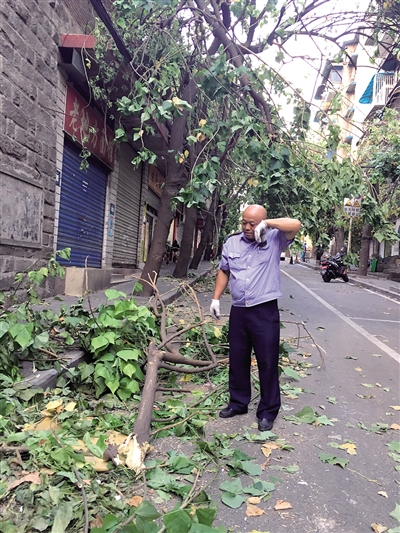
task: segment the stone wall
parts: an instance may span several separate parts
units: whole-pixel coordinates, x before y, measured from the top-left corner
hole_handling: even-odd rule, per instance
[[[81,33],[80,29],[63,2],[56,0],[1,0],[0,5],[0,68],[0,180],[9,185],[9,195],[0,195],[1,228],[0,233],[0,290],[7,290],[12,286],[14,273],[28,269],[37,261],[53,254],[57,159],[60,160],[60,144],[57,140],[57,122],[60,107],[59,100],[58,42],[60,33]],[[33,190],[36,203],[33,209],[29,199]],[[84,3],[88,0],[77,0],[77,4]],[[31,230],[39,227],[40,234]]]

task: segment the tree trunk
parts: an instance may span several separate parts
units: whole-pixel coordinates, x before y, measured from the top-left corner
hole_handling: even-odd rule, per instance
[[[210,237],[206,245],[204,255],[204,260],[209,261],[211,260],[212,248],[212,244],[211,239],[212,235],[208,236]]]
[[[158,216],[154,231],[153,239],[145,266],[142,272],[141,279],[147,281],[154,278],[154,272],[158,275],[160,270],[168,236],[170,225],[173,219],[173,213],[171,209],[171,200],[175,197],[182,186],[186,178],[183,165],[176,161],[176,155],[182,152],[187,126],[189,111],[185,110],[179,115],[174,117],[171,131],[167,161],[167,174],[165,180],[165,186],[162,191],[160,207],[158,211]],[[181,98],[192,105],[197,93],[197,86],[194,80],[190,78],[182,93]],[[152,287],[146,283],[143,283],[143,290],[140,295],[147,296],[152,295],[154,291]]]
[[[203,230],[201,239],[198,247],[190,264],[189,269],[197,269],[205,248],[211,237],[214,223],[214,215],[216,207],[219,201],[219,191],[216,189],[213,194],[213,197],[209,212],[208,212]]]
[[[335,230],[335,242],[334,246],[333,255],[335,255],[343,246],[344,248],[344,228],[342,227],[336,227]]]
[[[359,267],[357,271],[358,275],[366,276],[367,273],[369,254],[370,243],[372,239],[372,225],[368,223],[363,226],[361,241],[361,247],[359,256],[360,258]]]
[[[197,218],[196,208],[193,206],[186,210],[186,216],[182,238],[180,246],[180,251],[178,259],[173,273],[173,277],[178,278],[183,278],[187,277],[188,266],[192,252],[193,242],[193,238],[194,230]]]

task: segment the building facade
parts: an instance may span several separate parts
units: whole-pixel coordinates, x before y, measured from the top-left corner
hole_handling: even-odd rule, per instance
[[[131,163],[137,154],[129,143],[114,144],[114,121],[94,100],[87,81],[83,50],[92,49],[95,43],[90,31],[94,23],[94,14],[89,0],[4,0],[0,5],[2,24],[0,38],[1,71],[0,92],[1,119],[0,142],[0,290],[9,290],[13,285],[15,273],[30,270],[50,257],[56,250],[71,247],[70,260],[59,260],[67,269],[66,280],[48,283],[43,295],[62,293],[80,295],[87,289],[96,290],[108,287],[116,269],[128,274],[146,260],[144,251],[151,241],[161,194],[160,186],[154,188],[149,167],[142,164],[136,169]],[[164,177],[155,168],[159,185]]]
[[[329,123],[338,124],[340,129],[340,141],[336,154],[338,158],[352,157],[356,155],[358,144],[370,122],[374,118],[387,107],[397,109],[400,113],[400,61],[389,53],[393,43],[392,39],[384,36],[377,50],[377,57],[374,58],[375,43],[372,38],[355,36],[352,40],[343,43],[342,47],[346,52],[342,57],[342,61],[338,63],[328,60],[322,73],[321,83],[313,97],[321,102],[320,109],[315,116],[314,121],[319,123],[320,129],[325,129]],[[399,242],[393,243],[383,241],[379,243],[374,239],[371,243],[370,255],[378,255],[386,260],[385,267],[394,272],[400,272]],[[396,232],[400,235],[400,217],[394,223]],[[334,109],[335,99],[340,103]],[[332,153],[328,153],[327,157],[332,157]]]

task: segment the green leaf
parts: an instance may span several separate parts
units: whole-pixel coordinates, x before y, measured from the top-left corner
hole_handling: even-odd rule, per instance
[[[95,337],[91,340],[91,345],[94,351],[96,352],[102,349],[107,347],[110,343],[108,337],[104,334],[102,334]]]
[[[215,504],[215,507],[211,508],[197,508],[195,512],[195,514],[197,518],[199,523],[207,526],[211,527],[217,512],[217,507]]]
[[[260,496],[266,493],[268,493],[276,489],[274,483],[263,481],[265,480],[259,480],[248,486],[243,489],[244,494],[249,494],[253,496]]]
[[[343,469],[349,462],[349,460],[339,458],[330,454],[324,453],[320,453],[322,454],[318,454],[318,456],[322,462],[331,464],[336,465],[336,464],[342,467]]]
[[[249,456],[243,452],[239,449],[235,449],[234,453],[233,454],[233,458],[234,460],[245,461],[253,460],[255,458],[250,456]]]
[[[119,350],[116,355],[125,361],[127,361],[131,360],[138,361],[139,360],[140,354],[139,350],[135,349],[126,349],[124,350]]]
[[[107,386],[111,391],[114,394],[117,389],[119,388],[120,384],[120,382],[118,378],[114,378],[116,379],[106,381],[106,384]]]
[[[9,328],[9,324],[5,321],[0,321],[0,338],[1,338],[8,332]]]
[[[292,378],[297,381],[301,380],[300,379],[300,376],[297,371],[296,371],[290,367],[285,367],[284,372],[285,375]]]
[[[139,392],[140,388],[138,381],[135,379],[125,377],[121,380],[120,385],[120,387],[125,390],[129,391],[130,395],[134,394],[138,392]]]
[[[219,487],[221,491],[226,491],[232,494],[239,494],[243,492],[243,489],[241,481],[239,478],[238,478],[233,481],[225,481],[221,483]]]
[[[390,514],[390,516],[399,522],[400,522],[400,505],[398,504],[396,504],[395,508]]]
[[[157,511],[155,507],[147,501],[142,501],[144,502],[140,503],[136,510],[136,515],[140,517],[141,519],[145,521],[150,520],[156,520],[160,515]]]
[[[326,415],[321,415],[323,416],[318,416],[316,419],[317,422],[322,425],[328,425],[333,426],[334,424],[328,419]]]
[[[221,501],[227,506],[235,509],[240,507],[245,501],[248,497],[237,495],[239,494],[234,494],[229,492],[225,492],[222,494]]]
[[[91,442],[90,434],[87,431],[83,437],[83,441],[90,452],[95,456],[99,458],[103,458],[103,451],[105,451],[101,449],[96,445]]]
[[[190,517],[186,511],[182,510],[176,510],[165,514],[163,518],[163,522],[168,532],[169,533],[188,533],[192,525],[192,521]]]
[[[94,373],[95,368],[93,364],[81,363],[78,366],[79,371],[80,369],[81,374],[81,378],[83,381],[85,380]]]
[[[63,259],[70,260],[71,247],[67,247],[59,251],[58,249],[56,252],[56,256],[58,256]]]
[[[36,349],[45,347],[48,344],[49,340],[49,335],[47,332],[43,332],[35,336],[34,340],[33,347],[34,348]]]
[[[127,295],[124,292],[113,289],[107,289],[106,291],[105,289],[105,294],[108,300],[111,300],[119,298],[126,298]]]
[[[34,327],[33,323],[26,324],[22,323],[18,323],[13,325],[9,328],[9,332],[12,337],[16,343],[18,343],[22,350],[26,348],[28,344],[32,343],[32,334]]]
[[[119,520],[116,516],[110,513],[109,513],[107,514],[106,514],[103,520],[102,527],[103,530],[109,530],[118,526],[120,521]]]
[[[121,369],[123,373],[129,377],[130,378],[134,375],[136,371],[136,367],[131,363],[126,363],[128,364],[123,365]]]
[[[73,506],[71,502],[67,502],[69,503],[64,503],[58,508],[55,516],[51,533],[63,533],[66,531],[69,524],[73,517]]]
[[[283,467],[282,470],[286,472],[291,474],[295,473],[299,471],[299,466],[297,465],[290,465],[286,467]]]
[[[167,463],[170,469],[174,472],[181,474],[188,474],[192,471],[196,464],[185,455],[177,455],[177,451],[173,451],[169,452],[168,451],[169,459]]]
[[[218,526],[215,528],[213,528],[207,525],[193,522],[190,530],[189,533],[227,533],[227,529],[226,528],[222,526]]]
[[[35,530],[39,531],[43,531],[47,529],[49,526],[50,525],[47,520],[43,517],[35,517],[31,523],[31,527]]]
[[[260,465],[258,464],[253,463],[250,461],[240,461],[236,463],[244,472],[251,476],[257,476],[262,474],[262,470]]]
[[[400,452],[400,442],[398,441],[392,440],[388,446],[389,448],[389,450],[398,452],[399,454]]]
[[[310,424],[316,421],[316,416],[311,406],[306,406],[299,412],[294,415],[294,416],[302,422]]]

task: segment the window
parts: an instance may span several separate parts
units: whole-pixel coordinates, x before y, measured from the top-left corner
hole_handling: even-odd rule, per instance
[[[334,68],[331,70],[330,77],[330,81],[333,83],[341,83],[342,81],[342,77],[341,72],[342,74],[342,69],[341,67],[339,68]]]

